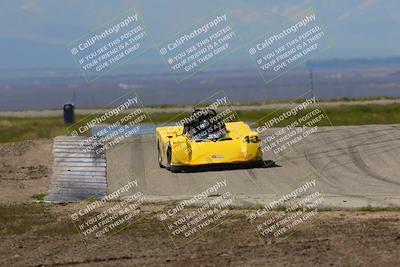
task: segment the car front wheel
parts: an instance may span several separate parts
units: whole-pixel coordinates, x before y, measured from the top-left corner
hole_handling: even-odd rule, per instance
[[[162,163],[162,157],[161,155],[159,143],[157,144],[158,158],[158,163],[160,168],[165,168],[165,167]]]
[[[167,166],[166,166],[168,169],[171,168],[172,154],[172,150],[170,146],[169,146],[167,150]]]

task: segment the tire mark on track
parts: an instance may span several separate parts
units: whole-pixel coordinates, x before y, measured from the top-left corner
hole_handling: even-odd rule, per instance
[[[330,181],[330,180],[326,173],[321,171],[326,169],[327,167],[328,166],[332,164],[332,162],[331,161],[321,168],[318,168],[317,164],[313,158],[312,159],[312,154],[309,153],[312,151],[305,150],[303,154],[304,156],[304,157],[310,166],[312,170],[313,171],[317,174],[319,178],[322,178],[322,180],[333,188],[339,190],[339,187]]]
[[[358,150],[357,147],[350,149],[350,154],[352,159],[354,163],[359,169],[361,171],[370,177],[371,177],[377,180],[396,185],[400,185],[400,182],[394,181],[380,175],[373,170],[366,164]]]
[[[247,169],[246,172],[247,173],[249,177],[251,182],[256,186],[258,187],[260,186],[257,181],[257,177],[253,170],[249,169]]]

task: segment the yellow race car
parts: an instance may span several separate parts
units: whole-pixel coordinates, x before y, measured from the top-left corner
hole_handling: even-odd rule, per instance
[[[160,127],[156,128],[156,138],[158,153],[158,158],[159,166],[174,172],[192,170],[200,170],[212,166],[214,167],[223,165],[226,167],[239,164],[242,166],[254,165],[259,166],[263,164],[263,158],[259,143],[260,139],[259,133],[251,130],[249,126],[242,121],[228,122],[220,117],[214,109],[195,109],[190,117],[186,122],[180,125]]]

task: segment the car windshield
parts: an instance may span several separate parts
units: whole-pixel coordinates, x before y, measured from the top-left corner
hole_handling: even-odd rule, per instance
[[[217,114],[215,110],[203,109],[197,109],[192,112],[191,121],[184,125],[184,133],[192,137],[195,141],[199,142],[204,141],[216,141],[225,138],[227,134],[227,130],[224,123],[218,119]]]

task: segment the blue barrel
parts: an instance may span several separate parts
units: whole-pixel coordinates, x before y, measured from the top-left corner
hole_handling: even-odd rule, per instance
[[[72,104],[68,103],[63,106],[63,111],[64,123],[67,124],[73,124],[75,121],[74,105]]]

